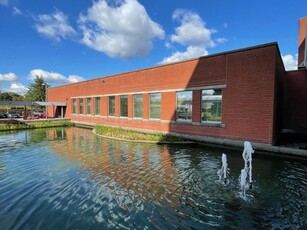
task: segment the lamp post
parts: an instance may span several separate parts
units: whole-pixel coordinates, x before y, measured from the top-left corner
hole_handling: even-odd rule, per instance
[[[47,91],[48,85],[45,83],[41,84],[45,87],[45,106],[46,120],[48,117],[48,113],[47,98]]]

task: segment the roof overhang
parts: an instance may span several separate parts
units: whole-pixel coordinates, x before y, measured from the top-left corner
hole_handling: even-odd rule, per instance
[[[66,102],[48,102],[32,101],[0,101],[0,105],[6,105],[23,106],[66,106]]]

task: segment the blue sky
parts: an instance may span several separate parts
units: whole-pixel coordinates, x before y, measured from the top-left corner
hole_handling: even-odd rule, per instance
[[[297,61],[298,31],[298,19],[307,16],[307,0],[259,0],[255,1],[239,0],[132,0],[43,0],[0,0],[0,92],[9,91],[24,94],[36,75],[42,76],[51,87],[115,74],[216,53],[277,41],[287,69],[295,69]]]

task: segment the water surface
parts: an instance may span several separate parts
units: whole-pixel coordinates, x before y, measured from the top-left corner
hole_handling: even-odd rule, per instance
[[[43,129],[4,134],[0,135],[0,229],[152,229],[256,229],[298,229],[306,227],[307,217],[306,203],[307,197],[307,163],[285,159],[264,157],[255,153],[253,160],[253,188],[248,193],[247,200],[241,198],[238,178],[244,163],[240,151],[212,148],[201,146],[196,147],[177,145],[157,145],[121,142],[97,137],[90,130],[74,128]],[[221,166],[221,154],[226,152],[230,169],[227,186],[219,182],[217,172]]]

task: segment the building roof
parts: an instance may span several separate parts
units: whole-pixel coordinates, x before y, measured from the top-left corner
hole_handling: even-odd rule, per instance
[[[32,101],[0,101],[0,105],[6,105],[23,106],[66,106],[66,102],[48,102]]]

